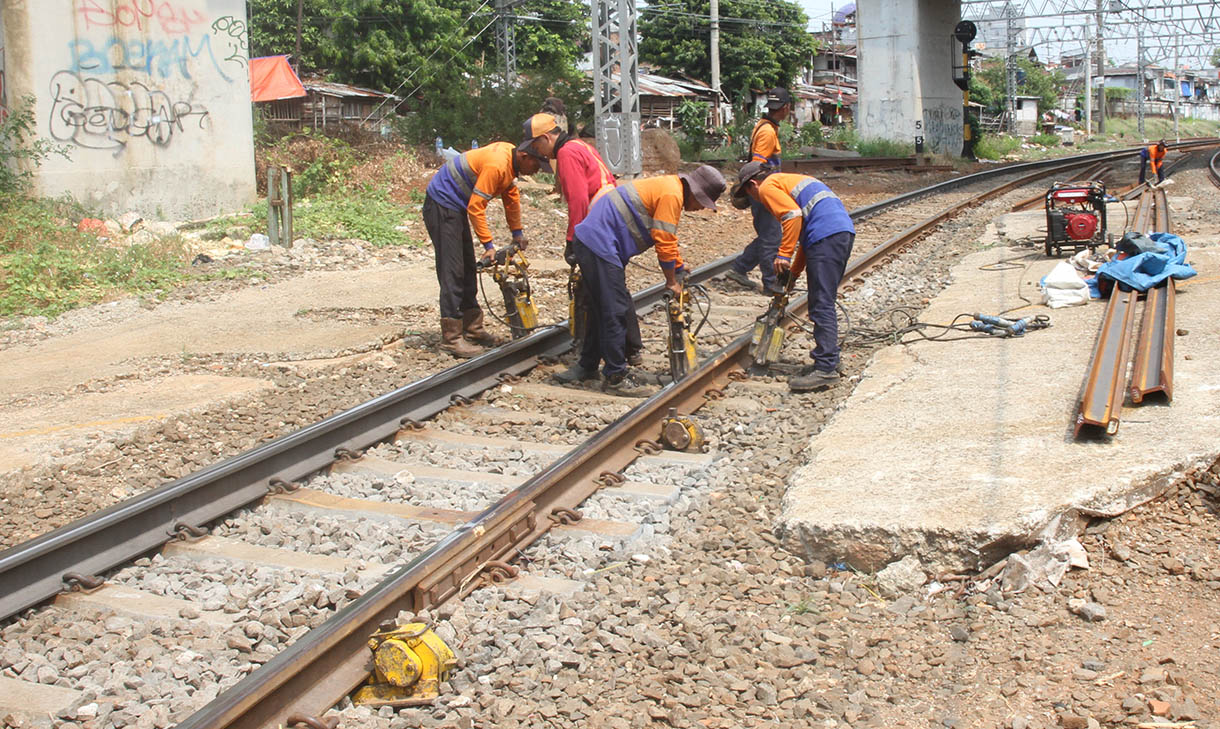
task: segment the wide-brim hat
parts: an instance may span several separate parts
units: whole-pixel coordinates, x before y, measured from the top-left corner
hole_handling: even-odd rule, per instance
[[[764,163],[752,161],[742,166],[738,174],[738,180],[731,190],[731,202],[736,209],[747,209],[751,201],[745,191],[746,184],[764,171],[767,167]]]
[[[679,177],[686,182],[692,194],[705,209],[717,210],[716,201],[726,188],[727,184],[722,174],[716,169],[708,165],[701,165],[692,171],[679,173]]]

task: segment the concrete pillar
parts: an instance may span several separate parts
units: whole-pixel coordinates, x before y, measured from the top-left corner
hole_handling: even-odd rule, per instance
[[[961,18],[960,3],[954,0],[860,0],[857,13],[859,84],[859,108],[856,129],[861,138],[882,138],[911,143],[919,135],[925,139],[926,151],[959,155],[963,140],[962,93],[953,82],[952,71],[955,54],[952,31]]]
[[[33,110],[39,135],[63,145],[69,157],[51,156],[35,173],[36,193],[50,196],[71,195],[84,204],[112,213],[134,210],[145,216],[182,220],[234,210],[254,200],[255,188],[245,0],[0,0],[0,66],[9,113],[26,95],[34,98]]]

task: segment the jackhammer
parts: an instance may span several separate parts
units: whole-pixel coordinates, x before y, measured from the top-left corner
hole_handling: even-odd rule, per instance
[[[528,273],[529,263],[517,244],[513,243],[504,248],[497,250],[492,261],[488,263],[480,260],[477,267],[481,270],[490,268],[492,277],[500,289],[505,303],[505,317],[514,339],[522,337],[537,327],[537,309],[532,301]]]
[[[580,269],[577,265],[572,265],[570,270],[567,287],[569,300],[568,315],[569,332],[576,350],[580,350],[581,344],[587,334],[589,323],[588,295],[585,289]]]
[[[691,295],[689,287],[683,286],[682,292],[676,296],[670,291],[665,291],[664,298],[666,303],[669,325],[668,352],[671,378],[676,381],[684,376],[697,365],[697,355],[695,333],[690,327],[691,315]]]
[[[752,334],[751,353],[755,367],[763,368],[772,363],[778,361],[784,340],[785,330],[782,326],[793,287],[805,268],[805,257],[803,247],[798,246],[789,270],[777,278],[781,290],[774,294],[766,312],[756,320]]]

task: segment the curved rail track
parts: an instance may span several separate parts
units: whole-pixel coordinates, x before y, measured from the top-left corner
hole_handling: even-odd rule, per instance
[[[477,579],[493,579],[508,569],[503,561],[556,526],[573,527],[582,521],[576,509],[603,486],[629,492],[622,484],[641,455],[676,468],[698,467],[699,457],[652,453],[651,440],[668,409],[691,413],[720,392],[720,387],[746,364],[749,334],[731,340],[683,379],[665,386],[644,401],[621,402],[602,413],[596,434],[576,447],[533,448],[538,471],[524,480],[501,471],[504,494],[474,507],[421,505],[409,516],[445,526],[435,544],[398,551],[390,557],[407,563],[391,571],[372,572],[379,581],[352,600],[326,620],[302,635],[298,630],[312,619],[290,625],[283,639],[296,641],[180,724],[184,727],[268,727],[324,711],[362,681],[368,672],[365,642],[379,624],[404,610],[419,611],[469,591]],[[374,511],[361,496],[325,497],[301,490],[300,481],[332,464],[353,461],[355,470],[375,464],[355,454],[380,442],[414,443],[433,453],[453,445],[442,433],[412,431],[418,424],[491,389],[539,399],[538,411],[559,422],[587,417],[587,403],[607,396],[564,389],[568,410],[547,387],[515,385],[512,380],[570,347],[565,326],[552,326],[281,438],[1,553],[0,616],[7,617],[59,594],[69,583],[91,585],[93,578],[264,499],[286,508],[355,512]],[[1010,179],[985,193],[993,197],[1049,174],[1093,164],[1132,153],[1128,150],[1000,168],[942,183],[854,211],[860,230],[856,249],[866,251],[851,262],[843,285],[856,287],[873,268],[886,263],[939,223],[985,198],[960,188],[997,177]],[[936,215],[921,213],[885,226],[905,228],[891,237],[867,219],[935,194]],[[382,478],[407,472],[416,483],[428,481],[427,467],[410,467],[379,456]],[[732,256],[695,270],[691,282],[703,282],[725,271]],[[635,296],[638,309],[645,312],[659,302],[663,287],[655,286]],[[754,316],[749,307],[721,307],[748,325]],[[233,534],[244,528],[238,520],[221,530]],[[504,412],[483,415],[503,425]],[[805,302],[799,298],[791,309],[799,311]],[[1187,148],[1215,141],[1184,143]]]
[[[1209,159],[1208,166],[1208,176],[1210,180],[1215,186],[1220,187],[1220,151],[1218,151]]]

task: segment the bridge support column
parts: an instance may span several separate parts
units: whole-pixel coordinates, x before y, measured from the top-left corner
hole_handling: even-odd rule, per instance
[[[955,0],[860,0],[858,7],[859,104],[857,112],[857,130],[860,138],[882,138],[912,143],[921,136],[926,152],[959,155],[963,144],[963,121],[962,94],[953,81],[953,65],[960,52],[953,38],[953,29],[961,18],[960,3]]]

